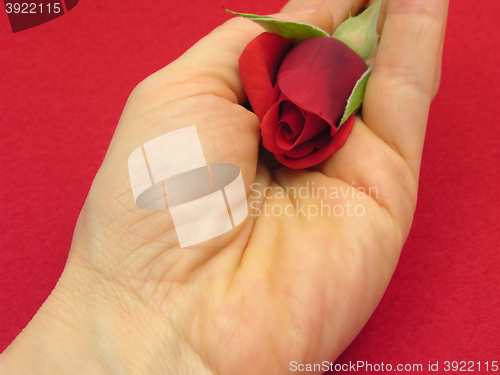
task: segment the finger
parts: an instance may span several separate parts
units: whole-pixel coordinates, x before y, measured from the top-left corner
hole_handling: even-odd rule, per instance
[[[182,56],[178,60],[149,77],[144,84],[150,91],[153,86],[162,91],[166,85],[177,88],[170,99],[164,93],[163,100],[168,101],[178,98],[178,93],[182,92],[189,96],[204,94],[213,94],[227,99],[235,103],[243,103],[247,99],[239,76],[238,59],[246,45],[260,33],[264,31],[261,27],[248,20],[237,17],[227,22],[202,39]],[[302,0],[293,0],[282,9],[282,13],[273,15],[275,17],[313,24],[330,33],[333,31],[333,25],[337,25],[347,18],[350,9],[354,14],[359,11],[367,0],[324,1],[308,2]],[[197,85],[186,85],[185,82],[197,81]],[[311,5],[317,8],[311,9]]]
[[[373,71],[368,84],[363,105],[363,119],[373,132],[394,149],[407,161],[416,176],[418,173],[429,108],[432,98],[438,66],[438,61],[446,11],[446,0],[420,0],[416,1],[390,0],[387,6],[387,12],[379,48],[375,61]]]
[[[238,106],[231,106],[231,104],[242,103],[246,100],[239,73],[238,60],[245,46],[264,29],[251,21],[238,17],[225,23],[197,43],[176,61],[144,80],[133,92],[125,109],[115,135],[113,145],[123,137],[137,141],[139,137],[145,141],[156,137],[164,133],[195,124],[197,129],[207,133],[203,138],[212,140],[209,145],[202,142],[207,158],[211,158],[211,162],[231,162],[240,165],[250,163],[252,172],[248,176],[254,176],[259,137],[259,124],[256,116]],[[276,15],[282,18],[292,18],[298,21],[310,23],[326,29],[332,29],[332,19],[329,12],[325,11],[313,14],[295,15],[282,14]],[[199,97],[203,104],[192,105]],[[245,179],[249,183],[253,182],[253,177]]]
[[[381,35],[384,22],[385,22],[385,18],[387,10],[387,6],[388,0],[382,0],[381,8],[378,20],[377,29],[378,36],[379,35]],[[376,0],[370,0],[367,5],[367,6],[371,6]]]
[[[97,227],[93,232],[104,231],[109,238],[120,238],[120,246],[110,251],[116,259],[128,259],[135,268],[143,266],[143,262],[137,262],[135,256],[145,250],[155,256],[171,248],[176,249],[165,256],[174,262],[180,259],[177,255],[182,254],[171,217],[157,211],[138,210],[131,196],[127,160],[132,151],[149,141],[163,135],[188,126],[195,125],[206,163],[231,163],[240,167],[247,191],[255,178],[259,140],[259,126],[257,117],[234,103],[243,101],[244,95],[239,76],[238,59],[243,49],[249,41],[264,30],[251,21],[239,18],[228,21],[203,39],[172,64],[146,79],[133,92],[125,108],[103,164],[95,180],[85,210],[99,217],[98,222],[110,223],[114,230]],[[294,19],[332,29],[331,15],[327,12],[316,14],[293,15]],[[198,256],[187,257],[181,269],[186,270],[192,269],[209,256],[212,252],[199,250]],[[229,242],[236,232],[214,241],[213,250]]]
[[[212,94],[229,100],[234,103],[245,103],[246,98],[239,74],[239,67],[238,60],[246,45],[259,34],[265,31],[262,27],[251,21],[240,17],[235,17],[217,28],[197,43],[173,63],[162,69],[146,79],[143,86],[147,86],[148,90],[156,88],[163,92],[162,99],[165,103],[179,98],[179,93],[186,97],[204,94]],[[321,11],[310,14],[280,14],[272,15],[278,18],[287,19],[312,24],[328,32],[332,30],[332,20],[329,12]],[[165,86],[174,88],[172,96],[165,92]]]
[[[433,98],[436,96],[439,89],[441,77],[442,65],[442,59],[444,44],[446,26],[447,22],[447,18],[449,3],[450,2],[446,1],[446,10],[444,16],[442,33],[441,34],[441,38],[439,52],[437,61],[437,65],[434,83]]]
[[[328,10],[332,14],[335,28],[343,22],[348,16],[350,10],[355,16],[366,3],[366,0],[342,0],[338,1],[328,0],[314,0],[310,1],[298,0],[291,0],[282,8],[281,12],[292,13],[303,13],[315,11],[322,9]]]

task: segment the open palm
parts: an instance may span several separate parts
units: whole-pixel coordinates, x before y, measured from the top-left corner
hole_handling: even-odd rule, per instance
[[[240,105],[246,100],[238,72],[238,58],[247,43],[264,30],[243,18],[231,20],[200,41],[181,58],[143,81],[133,92],[127,104],[106,157],[92,187],[77,224],[70,257],[58,287],[72,292],[98,323],[99,338],[105,337],[111,362],[130,369],[130,373],[243,374],[288,374],[291,362],[312,364],[335,359],[359,332],[380,301],[394,270],[410,228],[416,203],[419,169],[429,105],[437,90],[446,13],[445,1],[408,2],[403,0],[388,1],[382,37],[361,113],[346,144],[325,162],[309,170],[292,170],[282,167],[269,171],[264,162],[258,160],[260,136],[258,118]],[[194,247],[180,248],[169,212],[141,210],[135,205],[130,186],[127,162],[129,154],[140,145],[163,134],[195,124],[207,162],[226,162],[240,166],[251,206],[247,221],[221,237]],[[332,16],[336,24],[347,16],[349,9],[359,10],[365,3],[358,0],[328,1],[320,5],[330,12],[285,16],[313,24],[332,32]],[[299,10],[307,3],[298,1],[289,3],[284,11]],[[282,191],[302,194],[283,196]]]

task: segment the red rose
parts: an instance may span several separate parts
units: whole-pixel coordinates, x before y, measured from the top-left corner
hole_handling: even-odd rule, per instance
[[[261,121],[261,133],[264,147],[273,153],[278,161],[289,168],[300,169],[310,167],[322,162],[344,144],[354,125],[354,116],[350,116],[348,120],[337,130],[339,124],[343,116],[347,101],[357,82],[368,68],[364,60],[345,44],[337,39],[326,37],[311,37],[294,46],[291,40],[272,33],[264,32],[249,43],[239,59],[240,73],[246,94],[254,111]]]

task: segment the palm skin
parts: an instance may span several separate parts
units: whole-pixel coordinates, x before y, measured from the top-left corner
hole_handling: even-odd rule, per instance
[[[77,301],[98,325],[96,342],[104,337],[109,368],[129,368],[130,373],[243,374],[282,374],[290,372],[290,361],[313,364],[334,360],[356,336],[378,304],[393,273],[410,228],[416,203],[419,165],[429,107],[439,80],[439,64],[446,10],[443,0],[430,1],[426,14],[404,1],[393,0],[388,6],[381,43],[367,90],[362,111],[345,145],[321,165],[307,170],[291,170],[282,166],[270,172],[259,158],[259,120],[241,105],[245,100],[236,62],[243,49],[262,29],[248,21],[234,18],[203,39],[178,60],[145,80],[132,92],[102,166],[95,180],[76,227],[70,257],[53,299]],[[164,211],[146,211],[136,207],[131,192],[127,164],[129,154],[142,143],[177,129],[195,124],[207,162],[227,162],[240,166],[250,202],[268,215],[249,216],[243,224],[226,234],[199,246],[180,249],[170,215]],[[305,217],[288,207],[288,214],[275,215],[289,206],[351,206],[351,214]],[[329,12],[288,16],[333,31]],[[328,2],[334,21],[344,18],[353,5],[357,11],[364,1]],[[309,184],[308,199],[278,196],[278,191],[293,187],[297,190]],[[312,197],[312,186],[342,193],[335,199]],[[267,199],[250,189],[251,184],[262,193],[266,188]],[[355,215],[353,208],[361,204],[364,215]]]

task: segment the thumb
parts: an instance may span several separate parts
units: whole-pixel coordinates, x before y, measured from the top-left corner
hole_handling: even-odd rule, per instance
[[[258,148],[260,139],[259,124],[257,117],[237,104],[246,100],[239,75],[238,59],[246,45],[264,29],[252,22],[238,17],[230,20],[216,29],[197,43],[176,61],[150,76],[138,85],[128,100],[103,163],[94,181],[74,236],[74,248],[85,247],[90,238],[100,238],[94,248],[101,248],[110,259],[121,259],[146,248],[157,246],[177,248],[179,243],[171,217],[156,211],[141,210],[137,208],[132,193],[127,160],[132,153],[146,143],[161,136],[183,128],[195,125],[207,163],[228,163],[237,165],[241,170],[247,193],[256,176]],[[313,24],[330,31],[332,27],[331,15],[326,11],[311,14],[289,15],[277,15]],[[206,258],[206,251],[195,264]]]

